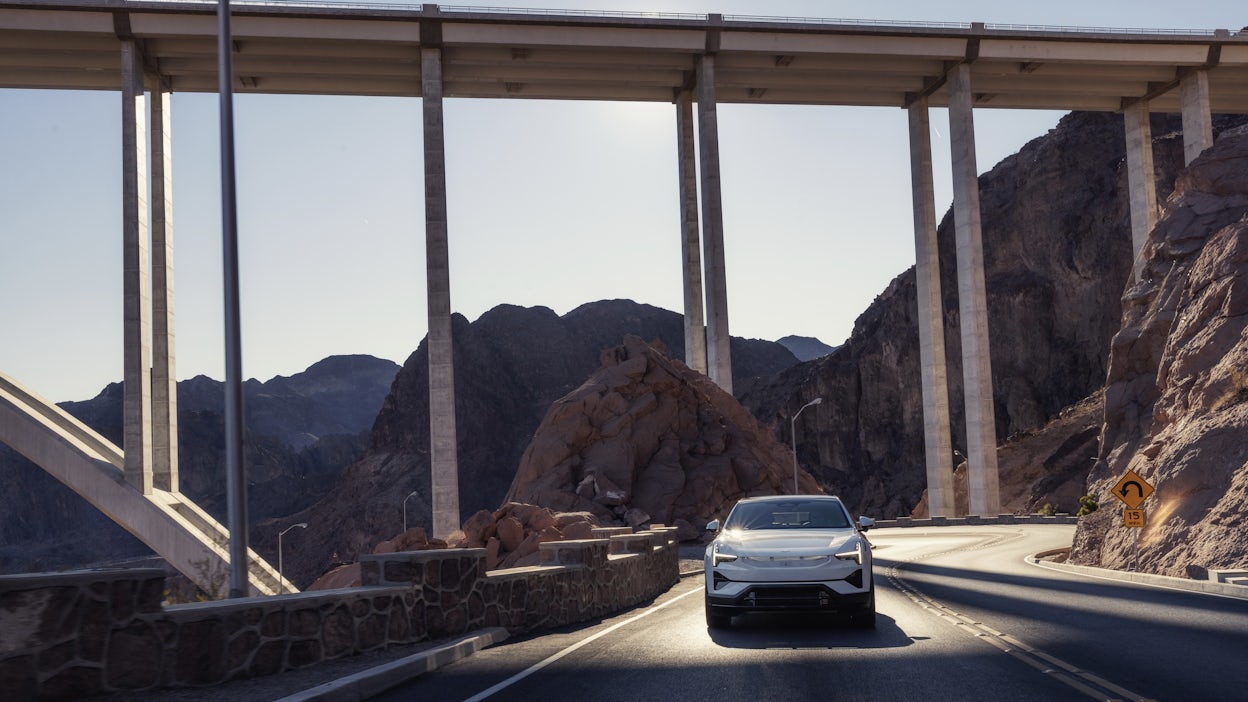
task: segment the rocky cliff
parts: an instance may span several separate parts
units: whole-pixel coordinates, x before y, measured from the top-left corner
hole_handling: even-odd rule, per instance
[[[662,342],[673,357],[683,358],[683,319],[677,313],[623,299],[588,303],[560,317],[548,308],[496,307],[471,323],[457,314],[453,319],[460,509],[463,516],[500,507],[526,448],[552,402],[578,388],[599,365],[602,349],[616,347],[627,334]],[[401,531],[405,500],[409,524],[430,527],[428,434],[428,350],[424,342],[407,360],[377,418],[366,456],[348,469],[333,490],[314,506],[257,530],[256,539],[262,544],[272,541],[277,530],[292,522],[309,522],[306,538],[287,542],[287,562],[298,585],[313,581],[334,559],[353,560],[381,540]],[[773,342],[732,338],[735,383],[779,371],[797,362],[788,350]]]
[[[1122,118],[1113,114],[1071,113],[1048,134],[1033,141],[980,177],[985,270],[997,433],[1000,439],[1042,426],[1064,408],[1091,395],[1104,384],[1111,339],[1120,324],[1120,298],[1132,264]],[[839,493],[855,511],[885,517],[911,514],[925,487],[917,309],[913,268],[897,277],[859,318],[849,340],[829,356],[794,367],[769,381],[752,385],[742,396],[743,401],[784,440],[792,412],[819,395],[824,404],[803,414],[798,424],[799,456],[828,492]],[[953,445],[965,452],[954,234],[951,211],[938,226]],[[1169,194],[1181,161],[1181,140],[1174,117],[1153,117],[1157,192]]]
[[[1145,249],[1142,276],[1123,296],[1123,325],[1113,339],[1105,396],[1104,430],[1098,462],[1088,482],[1106,508],[1079,522],[1072,554],[1073,562],[1116,568],[1133,567],[1160,574],[1203,578],[1208,568],[1248,568],[1248,375],[1248,128],[1227,131],[1180,176]],[[1126,469],[1132,469],[1157,489],[1143,504],[1147,525],[1143,530],[1123,528],[1121,511],[1109,491]],[[1133,552],[1138,530],[1139,557]]]
[[[397,363],[368,356],[330,357],[293,376],[246,382],[244,389],[248,433],[244,450],[249,473],[249,517],[255,522],[307,507],[332,486],[339,473],[362,453],[367,444],[367,433],[397,372]],[[0,466],[10,485],[0,498],[0,571],[11,572],[76,567],[105,560],[142,556],[151,551],[68,488],[8,448],[0,445]],[[226,515],[224,463],[223,383],[201,376],[178,383],[180,444],[179,454],[181,490],[224,523]],[[63,403],[64,409],[120,446],[122,430],[122,385],[115,382],[89,401]]]

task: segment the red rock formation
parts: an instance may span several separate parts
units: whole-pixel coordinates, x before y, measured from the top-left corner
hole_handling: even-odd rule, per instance
[[[1248,412],[1248,126],[1227,131],[1182,174],[1145,249],[1142,278],[1124,293],[1123,327],[1113,340],[1105,397],[1105,421],[1099,462],[1089,478],[1089,489],[1099,495],[1102,509],[1079,522],[1071,561],[1120,569],[1132,565],[1141,570],[1170,575],[1203,577],[1206,568],[1248,568]],[[1132,562],[1136,530],[1123,527],[1121,512],[1109,490],[1129,467],[1155,486],[1157,492],[1142,504],[1148,525],[1140,532],[1138,561]]]
[[[702,375],[673,360],[635,336],[627,336],[623,345],[602,352],[602,368],[580,387],[552,405],[522,459],[507,500],[544,505],[552,510],[589,512],[606,521],[637,527],[650,522],[672,524],[679,520],[696,525],[725,514],[741,496],[789,493],[794,489],[791,452],[730,395]],[[802,492],[822,492],[811,477],[802,470],[799,480]]]

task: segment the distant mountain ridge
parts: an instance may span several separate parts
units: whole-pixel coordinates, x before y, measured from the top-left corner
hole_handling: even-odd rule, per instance
[[[830,346],[816,338],[792,335],[788,335],[775,342],[790,350],[800,361],[808,361],[823,357],[835,351],[837,347]]]
[[[392,361],[361,355],[329,357],[290,377],[278,376],[264,383],[251,379],[244,384],[244,402],[248,428],[245,445],[249,484],[249,518],[254,522],[300,509],[328,490],[341,470],[355,460],[365,447],[367,434],[399,367]],[[0,445],[0,469],[9,481],[9,489],[0,494],[0,572],[72,567],[106,559],[148,554],[146,547],[57,480],[7,447]],[[200,376],[178,383],[179,417],[179,457],[181,490],[219,519],[225,519],[223,383]],[[61,407],[120,446],[122,429],[122,383],[112,383],[91,400],[62,403]]]

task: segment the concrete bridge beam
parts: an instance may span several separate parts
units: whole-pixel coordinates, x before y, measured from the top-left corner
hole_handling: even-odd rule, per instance
[[[956,516],[951,459],[952,453],[939,260],[932,169],[928,100],[924,97],[908,108],[916,262],[916,278],[918,311],[928,505],[930,516]]]
[[[152,460],[150,311],[147,190],[146,112],[143,59],[136,41],[128,40],[121,43],[123,182],[123,356],[124,362],[123,427],[124,473],[127,481],[144,494],[151,494],[153,485]]]
[[[701,170],[703,233],[707,318],[707,362],[710,378],[728,393],[732,393],[732,371],[728,317],[720,168],[717,121],[717,102],[715,80],[715,55],[709,53],[701,56],[698,64],[697,79],[699,124],[699,151]]]
[[[992,379],[984,272],[981,221],[969,63],[962,63],[949,72],[950,88],[949,112],[958,275],[967,442],[969,510],[973,514],[992,517],[998,513],[1000,505]]]
[[[703,287],[700,234],[697,207],[698,191],[692,90],[681,90],[676,99],[679,195],[682,236],[682,265],[684,296],[684,330],[686,365],[703,374],[707,373],[706,332],[703,307]]]
[[[454,375],[451,320],[443,104],[442,51],[439,47],[421,47],[427,283],[431,482],[434,536],[445,537],[461,526],[459,507]]]
[[[1184,76],[1180,82],[1182,125],[1183,129],[1185,164],[1189,164],[1202,152],[1213,144],[1211,117],[1210,96],[1207,69],[1198,69]]]
[[[1141,253],[1151,231],[1156,223],[1157,213],[1151,128],[1148,101],[1142,99],[1124,110],[1124,124],[1125,134],[1133,250],[1133,276],[1138,281],[1142,264]]]

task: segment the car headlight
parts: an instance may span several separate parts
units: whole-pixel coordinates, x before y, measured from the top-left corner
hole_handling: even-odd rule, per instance
[[[851,560],[860,565],[863,563],[863,545],[861,540],[855,539],[853,550],[845,550],[834,554],[837,559],[844,560]]]
[[[737,555],[733,554],[727,546],[716,542],[712,549],[712,566],[717,566],[721,563],[728,562],[732,562],[737,560]]]

